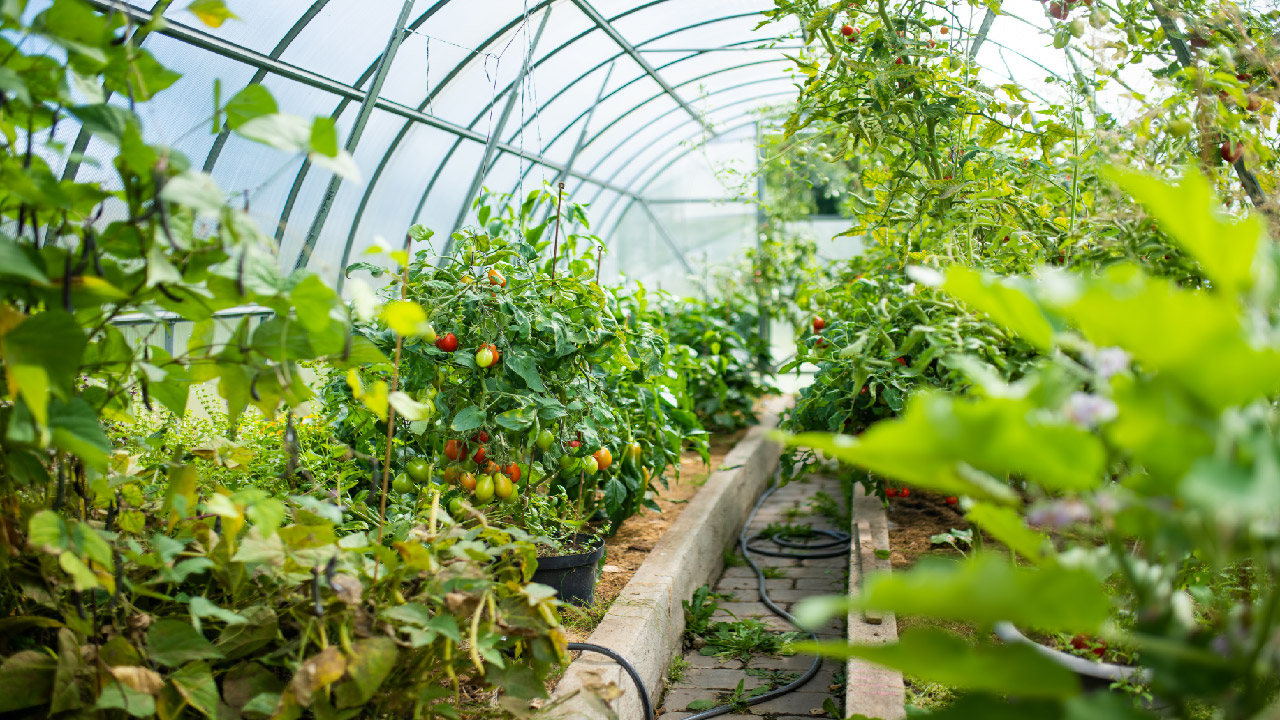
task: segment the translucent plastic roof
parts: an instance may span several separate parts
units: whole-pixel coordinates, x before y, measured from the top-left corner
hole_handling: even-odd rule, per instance
[[[699,201],[735,196],[717,178],[709,147],[733,144],[744,164],[754,162],[756,109],[785,101],[796,92],[781,45],[797,46],[784,24],[756,30],[768,0],[227,0],[237,19],[210,30],[175,1],[164,14],[169,26],[147,38],[145,46],[184,77],[177,85],[139,108],[150,136],[172,145],[210,173],[228,193],[248,194],[251,212],[279,240],[282,265],[309,265],[335,281],[343,264],[378,237],[399,238],[412,223],[422,223],[445,235],[470,220],[466,210],[479,191],[522,192],[564,180],[568,197],[591,206],[592,232],[609,240],[625,216],[656,225],[666,206],[636,205],[648,197],[696,196]],[[214,79],[221,81],[223,99],[254,81],[266,85],[286,113],[333,116],[363,175],[361,182],[336,183],[328,170],[234,136],[208,134]],[[673,260],[694,275],[693,265],[666,228],[650,227],[646,269],[669,274]],[[104,11],[128,9],[138,23],[150,19],[151,5],[144,0],[88,0]],[[79,177],[110,180],[110,168],[86,163]],[[724,214],[724,207],[679,213],[676,220],[704,212]],[[731,212],[753,218],[754,210],[738,204]],[[634,267],[612,252],[612,268]],[[90,140],[87,156],[107,153]],[[353,136],[364,105],[368,120]],[[738,243],[753,241],[752,229]]]
[[[758,28],[772,0],[227,0],[237,19],[210,30],[176,1],[165,10],[166,28],[147,37],[146,47],[184,79],[140,108],[148,135],[183,152],[231,194],[248,197],[251,213],[277,238],[285,267],[308,266],[340,284],[340,269],[378,237],[397,239],[412,223],[426,224],[443,237],[470,221],[470,203],[480,192],[519,193],[563,180],[573,201],[589,204],[593,231],[611,247],[605,270],[688,292],[713,261],[730,258],[758,237],[754,208],[734,199],[751,196],[760,107],[788,103],[798,92],[787,55],[800,47],[796,25],[775,22]],[[332,116],[363,175],[361,182],[338,183],[328,170],[238,137],[208,133],[215,79],[226,99],[250,83],[264,83],[285,113]],[[1069,76],[1071,58],[1050,46],[1044,9],[1033,3],[1026,16],[997,15],[976,57],[989,84],[1017,81],[1046,102],[1059,101],[1062,90],[1044,83],[1046,75]],[[987,11],[955,1],[937,6],[941,17],[958,30],[950,39],[970,44]],[[149,0],[86,0],[106,12],[127,9],[137,23],[151,19]],[[78,169],[81,179],[113,180],[110,164],[88,162]],[[110,156],[98,141],[84,138],[87,158]]]

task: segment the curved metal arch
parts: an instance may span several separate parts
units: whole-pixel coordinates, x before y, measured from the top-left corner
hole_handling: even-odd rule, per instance
[[[267,56],[274,60],[278,60],[316,16],[328,5],[331,0],[316,0],[281,38]],[[203,164],[202,171],[211,174],[230,135],[230,128],[224,124],[217,136]],[[265,68],[259,68],[245,87],[260,83],[269,73]],[[375,66],[371,65],[368,71],[360,77],[356,84],[358,88],[372,75]]]
[[[792,94],[795,89],[789,89],[785,91],[779,91],[775,93],[769,93],[726,105],[720,109],[723,109],[758,101],[765,98],[780,97]],[[618,168],[613,174],[609,176],[608,181],[611,182],[620,174],[631,165],[631,163],[642,155],[651,151],[653,147],[645,147],[620,164]],[[635,177],[637,181],[655,164],[672,151],[668,150],[657,157],[658,159],[641,169]],[[697,138],[699,134],[696,133],[672,145],[672,150],[677,149],[681,145]],[[650,183],[645,183],[643,189],[635,190],[634,195],[640,196]],[[602,158],[593,167],[598,169],[600,164],[602,164],[606,158]],[[593,198],[592,203],[602,193],[599,189]],[[598,222],[603,222],[603,217],[598,219]],[[673,134],[679,127],[672,130]],[[682,123],[681,126],[688,124]],[[732,128],[735,130],[740,128]]]
[[[536,118],[541,111],[549,107],[578,84],[625,54],[620,52],[609,57],[564,85],[557,93],[537,107],[530,117]],[[420,214],[427,198],[440,178],[442,172],[461,145],[463,138],[457,138],[436,169],[416,207],[413,217],[416,221]],[[688,30],[732,19],[736,19],[756,14],[750,13],[722,17],[685,26],[650,38],[637,45],[638,48],[667,38]],[[534,69],[597,30],[591,29],[577,35],[550,51],[533,65]],[[482,109],[467,127],[472,127],[494,107],[498,99],[513,90],[511,84],[499,93]],[[542,153],[586,116],[586,111],[567,124],[545,148],[540,148],[538,152]],[[616,20],[671,0],[657,0],[634,8],[614,18]],[[395,150],[408,128],[408,123],[389,147],[385,157],[389,157]],[[517,137],[527,129],[532,120],[525,120],[510,137]],[[521,186],[533,168],[532,164],[521,176],[515,187]],[[357,227],[362,218],[362,213],[358,213],[353,222],[352,236],[358,231]],[[757,41],[745,41],[725,47],[730,47]],[[375,176],[380,175],[382,170],[381,164],[379,170],[375,172]],[[372,192],[372,181],[368,193]],[[362,205],[367,204],[367,200],[362,201]],[[609,96],[600,98],[601,102]],[[671,63],[662,67],[670,67]]]
[[[420,113],[449,82],[459,74],[490,45],[524,21],[524,16],[518,16],[479,46],[473,49],[451,69],[449,73],[434,91],[429,92],[427,97],[417,109]],[[309,160],[305,159],[291,188],[279,222],[277,226],[276,239],[280,242],[287,227],[288,220],[311,164]],[[415,31],[431,17],[448,5],[452,0],[440,0],[404,28],[406,33]],[[335,122],[351,103],[349,98],[343,98],[330,116]],[[374,72],[382,57],[381,52],[361,77],[361,83]],[[538,12],[552,4],[556,0],[542,0],[528,11],[531,14]],[[305,241],[295,260],[295,266],[305,256],[310,256]]]
[[[678,88],[688,84],[698,82],[723,73],[761,65],[790,61],[785,58],[774,58],[767,60],[755,61],[720,69],[689,80],[676,86]],[[662,96],[658,95],[647,99],[629,108],[584,143],[583,148],[589,146],[620,122],[645,105]],[[586,114],[583,113],[558,134],[549,141],[542,150],[543,153],[554,144]],[[635,138],[641,132],[648,128],[642,127],[616,143],[614,147],[616,149]],[[670,115],[673,111],[668,110],[655,118],[655,122]],[[703,52],[682,59],[678,62],[700,56]],[[517,187],[525,181],[527,172],[518,181]],[[600,163],[592,166],[598,168]],[[675,63],[669,63],[665,68]]]
[[[669,152],[676,151],[676,155],[671,158],[667,163],[642,184],[636,192],[636,196],[643,196],[646,190],[674,165],[695,151],[697,147],[691,147],[685,150],[680,150],[680,146],[687,142],[698,139],[699,133],[694,133],[678,143],[669,150],[657,156],[636,174],[637,179],[642,178],[661,161],[667,158]],[[595,219],[602,233],[605,227],[611,229],[621,222],[635,202],[634,196],[614,221],[612,227],[608,224],[618,203],[622,200],[622,195],[610,202],[608,207],[600,217]],[[759,118],[750,123],[740,123],[727,129],[721,135],[728,135],[749,127],[754,123],[759,123]],[[740,119],[751,117],[750,111],[742,113],[725,122],[732,123]],[[774,94],[763,95],[759,97],[780,97],[784,95],[790,95],[790,92],[774,92]],[[591,199],[592,203],[604,192],[599,189]],[[634,158],[639,158],[640,154],[636,154],[621,167],[625,168]]]

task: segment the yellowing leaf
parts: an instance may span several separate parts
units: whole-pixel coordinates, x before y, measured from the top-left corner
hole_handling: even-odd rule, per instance
[[[197,0],[187,6],[187,10],[193,14],[206,25],[213,28],[218,28],[228,19],[240,19],[227,8],[222,0]]]
[[[399,301],[388,304],[382,312],[382,319],[389,327],[402,336],[416,336],[425,334],[429,327],[425,311],[418,304],[407,301]]]
[[[304,662],[290,684],[290,689],[299,704],[305,707],[310,705],[316,691],[325,688],[341,679],[347,670],[347,660],[336,647],[331,646]]]

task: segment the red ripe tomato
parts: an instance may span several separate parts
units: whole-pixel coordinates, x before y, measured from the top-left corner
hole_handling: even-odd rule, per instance
[[[451,439],[446,443],[445,450],[445,455],[449,460],[457,462],[466,457],[468,449],[465,443],[455,439]]]
[[[935,41],[931,40],[930,39],[927,43],[927,47],[932,49],[936,47],[936,45]]]
[[[948,505],[955,506],[958,502],[958,498],[954,496],[950,496],[945,499],[945,503]]]
[[[493,363],[495,364],[501,360],[501,354],[496,346],[490,343],[483,346],[485,349],[489,350],[493,357]]]
[[[1052,17],[1060,20],[1065,19],[1068,13],[1066,6],[1062,3],[1056,2],[1051,2],[1049,8],[1049,12]]]
[[[896,66],[897,65],[901,65],[906,64],[906,59],[903,57],[898,57],[895,61]]]
[[[1251,94],[1247,96],[1247,109],[1252,112],[1255,112],[1260,109],[1262,102],[1261,98],[1257,95]]]
[[[840,30],[841,34],[846,37],[850,37],[854,35],[856,31],[851,25],[845,24]]]
[[[487,431],[482,430],[471,437],[472,441],[479,443],[487,443],[490,439]]]
[[[821,332],[826,326],[826,322],[824,318],[815,315],[812,322],[812,325],[815,333]]]
[[[514,482],[519,482],[522,476],[522,472],[518,464],[512,462],[502,471]]]
[[[911,492],[909,488],[903,487],[900,492],[900,496],[905,498],[910,496]]]
[[[435,343],[437,348],[445,352],[453,352],[457,350],[458,346],[458,340],[455,334],[451,333],[446,333],[445,335],[438,338]]]
[[[943,26],[939,28],[939,32],[944,35],[949,34],[949,28],[945,26]]]
[[[485,463],[487,456],[487,452],[485,447],[482,446],[477,449],[476,453],[472,456],[472,460],[478,465]]]
[[[897,357],[895,361],[904,366],[908,364],[905,358],[901,357]]]
[[[577,440],[570,440],[567,446],[571,449],[577,449],[582,445],[581,441]]]
[[[891,497],[898,497],[900,493],[899,489],[891,487],[886,489],[886,496]]]
[[[1220,153],[1223,160],[1231,164],[1236,162],[1242,157],[1244,150],[1243,142],[1235,142],[1234,144],[1229,141],[1223,143],[1220,149]]]

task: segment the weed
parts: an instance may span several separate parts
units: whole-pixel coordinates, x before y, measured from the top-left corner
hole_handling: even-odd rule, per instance
[[[949,545],[959,552],[963,555],[967,555],[961,545],[965,547],[971,547],[973,540],[973,530],[961,530],[952,528],[949,532],[930,536],[930,542],[935,545]]]
[[[851,525],[851,517],[846,509],[845,505],[825,491],[818,491],[809,501],[809,506],[813,514],[821,515],[827,518],[837,527],[846,528]]]
[[[701,652],[706,655],[713,655],[722,659],[736,658],[745,661],[758,654],[779,655],[794,653],[788,649],[790,643],[802,638],[804,634],[795,632],[780,633],[774,632],[762,621],[755,619],[744,619],[734,623],[724,622],[714,623],[703,636],[708,644]]]
[[[744,670],[747,675],[761,679],[765,681],[765,685],[771,690],[787,685],[800,677],[802,673],[782,670],[755,668],[748,668]]]
[[[612,599],[606,602],[596,602],[586,607],[580,607],[570,604],[563,605],[562,621],[567,628],[589,635],[601,622],[613,603]]]
[[[809,514],[809,512],[801,508],[797,502],[783,511],[783,515],[790,521],[793,521],[801,517]]]
[[[682,657],[677,656],[669,667],[666,679],[668,686],[681,682],[685,677],[687,671],[692,667],[690,663]]]
[[[779,523],[771,523],[764,528],[760,533],[762,537],[793,540],[812,538],[815,534],[811,525],[805,524]]]
[[[761,569],[763,576],[768,579],[775,579],[786,578],[787,576],[785,572],[782,568],[766,566]]]
[[[695,591],[691,599],[682,603],[685,612],[686,628],[686,634],[691,637],[705,634],[711,627],[711,618],[719,608],[716,594],[712,593],[707,585],[703,585]]]
[[[739,567],[746,566],[747,562],[745,558],[737,552],[736,545],[732,548],[726,548],[723,552],[724,563],[726,568],[733,567]]]
[[[763,685],[749,691],[744,689],[745,681],[739,681],[737,688],[729,693],[721,693],[717,700],[696,700],[688,704],[688,710],[698,712],[726,705],[732,706],[736,710],[742,710],[746,708],[746,701],[770,691],[769,687]]]

